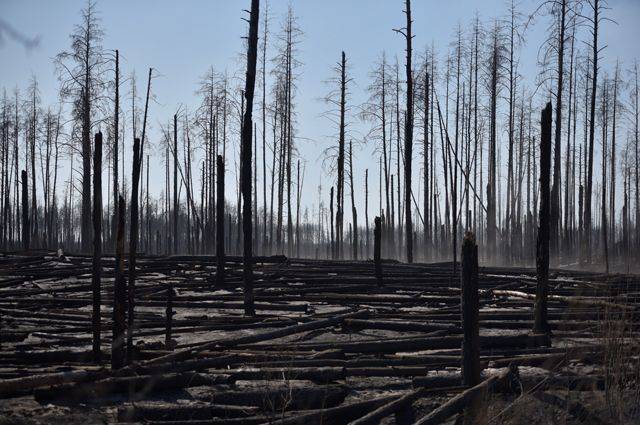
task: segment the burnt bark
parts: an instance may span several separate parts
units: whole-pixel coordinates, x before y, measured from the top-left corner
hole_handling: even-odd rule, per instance
[[[222,156],[218,154],[217,159],[217,202],[216,206],[217,210],[216,233],[216,256],[217,260],[216,273],[216,284],[221,286],[224,282],[225,272],[225,247],[224,243],[225,239],[224,224],[224,213],[225,203],[224,196],[225,174],[224,161]]]
[[[124,341],[126,325],[127,293],[124,271],[124,254],[125,210],[125,201],[121,195],[118,202],[116,246],[114,291],[112,339],[111,356],[111,369],[118,369],[124,366],[126,362]]]
[[[475,237],[471,232],[467,232],[463,240],[461,251],[461,319],[463,330],[462,353],[462,361],[461,365],[462,375],[462,384],[467,387],[471,387],[477,385],[480,381],[480,373],[481,373],[480,362],[479,317],[478,274],[478,252]]]
[[[383,282],[382,279],[382,273],[381,250],[381,217],[375,217],[374,222],[374,262],[375,276],[377,280],[379,286],[381,286]]]
[[[95,140],[93,164],[94,168],[93,183],[93,228],[94,232],[93,247],[92,276],[93,304],[92,319],[93,341],[93,351],[94,361],[99,363],[101,358],[101,319],[100,315],[101,299],[101,280],[102,268],[101,264],[102,248],[102,186],[101,182],[102,164],[102,133],[98,132],[95,136]]]
[[[132,180],[131,203],[130,210],[131,214],[130,219],[129,254],[128,274],[129,279],[127,289],[127,351],[127,362],[131,362],[133,353],[133,333],[135,325],[134,318],[135,296],[136,264],[139,225],[138,221],[139,217],[138,206],[138,191],[140,178],[141,152],[140,139],[135,138],[133,149]]]
[[[549,102],[541,114],[540,172],[540,208],[536,255],[537,288],[534,309],[534,327],[533,331],[536,333],[550,333],[550,328],[548,322],[547,307],[549,271],[550,214],[550,195],[551,139],[551,127],[552,117],[551,104]]]
[[[26,170],[21,170],[22,196],[22,246],[23,250],[28,251],[30,247],[30,221],[29,217],[28,196],[28,179]]]
[[[243,204],[242,209],[242,217],[244,240],[243,260],[244,264],[243,278],[244,282],[244,310],[246,315],[255,315],[253,295],[253,267],[252,260],[253,254],[252,247],[252,192],[251,188],[252,182],[252,131],[253,127],[252,120],[253,103],[256,74],[257,49],[259,18],[259,0],[252,0],[249,25],[249,32],[247,56],[247,67],[244,93],[246,101],[246,108],[243,119],[241,143],[242,147],[241,171]]]

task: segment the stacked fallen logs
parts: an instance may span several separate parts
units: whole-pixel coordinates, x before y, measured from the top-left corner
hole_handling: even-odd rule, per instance
[[[209,256],[136,257],[134,350],[131,363],[118,370],[111,370],[115,261],[111,254],[102,255],[100,363],[92,356],[92,256],[40,253],[0,255],[0,416],[5,408],[2,399],[29,397],[45,405],[63,403],[77,410],[82,403],[100,411],[106,421],[249,423],[374,423],[393,414],[399,422],[413,420],[433,423],[461,412],[478,393],[506,390],[500,383],[516,381],[515,366],[521,366],[518,383],[525,389],[572,388],[576,390],[600,390],[606,383],[600,366],[607,350],[600,331],[604,313],[614,311],[630,323],[640,322],[640,279],[635,276],[604,276],[585,272],[551,271],[549,282],[548,318],[552,336],[533,334],[534,269],[478,268],[480,367],[484,369],[479,385],[464,387],[460,370],[463,334],[460,310],[460,277],[451,277],[451,264],[409,264],[380,260],[377,270],[373,261],[327,261],[290,259],[280,256],[255,258],[254,277],[255,316],[243,316],[241,258],[226,256],[223,280],[216,280],[219,258]],[[590,374],[578,378],[562,368],[589,365]]]

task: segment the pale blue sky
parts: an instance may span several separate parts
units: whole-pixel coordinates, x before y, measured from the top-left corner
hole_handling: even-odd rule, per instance
[[[217,70],[244,71],[244,64],[237,61],[246,29],[242,9],[249,7],[249,1],[101,0],[97,2],[105,33],[103,45],[107,49],[119,49],[122,56],[122,73],[127,74],[136,69],[140,90],[144,87],[148,67],[152,65],[162,76],[154,81],[153,91],[159,103],[150,106],[151,143],[159,140],[159,124],[166,122],[179,105],[183,104],[193,111],[199,101],[194,93],[199,78],[212,64]],[[334,133],[329,122],[319,115],[327,108],[319,99],[329,90],[322,82],[330,76],[330,69],[338,61],[341,50],[346,51],[355,85],[352,89],[354,104],[364,101],[369,71],[382,49],[392,58],[396,53],[404,64],[404,40],[391,29],[403,25],[403,0],[323,0],[302,0],[296,1],[270,0],[271,30],[278,30],[288,5],[292,4],[304,34],[301,41],[299,59],[304,63],[298,82],[297,104],[299,149],[307,164],[304,199],[306,205],[316,204],[322,150],[334,142],[329,136]],[[86,2],[77,0],[0,0],[0,17],[25,34],[41,36],[40,46],[29,52],[13,40],[5,39],[0,48],[0,86],[11,90],[16,84],[24,90],[32,72],[38,77],[44,106],[55,103],[58,84],[51,59],[60,51],[68,48],[70,31],[79,20],[79,10]],[[457,24],[468,29],[476,11],[485,23],[507,14],[506,0],[459,0],[439,1],[413,0],[415,48],[417,54],[433,41],[441,54],[453,38]],[[606,13],[618,24],[606,23],[602,30],[602,44],[609,46],[603,53],[603,67],[610,68],[618,56],[627,65],[640,56],[640,0],[609,0],[612,9]],[[527,34],[527,44],[521,52],[521,72],[528,85],[536,75],[536,55],[549,21],[543,16]],[[362,187],[364,168],[370,167],[370,186],[377,187],[377,159],[367,147],[357,152],[356,174],[358,187]],[[524,0],[519,7],[526,16],[541,2]],[[377,210],[377,195],[372,195],[370,210]],[[416,156],[414,168],[419,170],[421,162]],[[324,176],[323,187],[333,183]],[[162,178],[157,178],[156,191],[162,184]]]

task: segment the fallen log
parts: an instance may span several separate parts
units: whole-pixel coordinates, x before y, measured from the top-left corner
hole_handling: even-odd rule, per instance
[[[120,422],[133,422],[153,420],[154,421],[173,421],[196,420],[208,420],[221,417],[228,418],[243,418],[258,414],[260,410],[256,407],[210,404],[188,404],[190,405],[176,404],[136,403],[129,405],[119,407],[117,411],[117,420]]]
[[[411,331],[420,332],[430,332],[438,330],[454,330],[459,329],[457,326],[443,323],[432,323],[403,321],[391,321],[352,319],[346,319],[344,322],[343,327],[356,330],[363,329],[371,329],[388,330],[402,332],[407,332]]]
[[[499,387],[516,389],[519,380],[517,367],[509,367],[506,370],[483,381],[479,384],[460,393],[417,421],[415,425],[432,425],[441,423],[453,415],[463,411],[465,407],[469,406],[477,397],[480,397],[489,392],[493,392]]]
[[[172,353],[144,362],[144,365],[171,362],[184,359],[187,359],[204,351],[225,348],[231,348],[239,345],[255,343],[291,335],[294,334],[332,326],[339,324],[344,320],[350,318],[361,317],[368,314],[368,310],[359,310],[359,311],[343,314],[328,318],[291,326],[260,334],[256,334],[238,338],[233,337],[225,339],[211,341],[203,343],[195,347],[176,351]]]
[[[42,387],[55,386],[63,384],[75,384],[90,381],[108,376],[109,371],[104,369],[93,371],[87,371],[83,370],[79,371],[65,372],[46,374],[40,374],[17,378],[0,380],[0,398],[7,398],[19,396],[29,393],[35,389]]]
[[[38,402],[63,401],[98,400],[105,397],[133,392],[130,396],[135,399],[142,399],[149,394],[178,389],[199,386],[206,386],[229,383],[229,375],[203,375],[195,373],[182,373],[180,374],[169,374],[157,376],[139,376],[107,378],[99,381],[82,384],[66,384],[54,386],[44,389],[36,389],[33,394]]]
[[[587,307],[598,307],[609,308],[632,311],[636,310],[638,306],[621,304],[594,298],[575,296],[569,296],[553,295],[549,294],[547,299],[551,300],[560,301],[571,305]],[[496,290],[491,292],[492,295],[512,297],[526,299],[535,301],[535,294],[530,294],[525,292],[510,290]]]
[[[362,353],[385,354],[426,350],[460,348],[463,337],[459,336],[424,337],[416,337],[366,341],[319,343],[296,343],[297,350],[314,350],[318,351],[333,348],[342,350],[346,353]],[[520,335],[494,336],[486,336],[480,337],[480,345],[482,349],[512,348],[525,347],[534,347],[548,344],[548,337],[543,334],[524,334]],[[270,345],[264,344],[254,346],[247,344],[242,346],[248,348],[259,348],[265,350],[283,350],[283,346],[279,344]]]
[[[297,367],[292,367],[288,368],[267,368],[234,370],[223,370],[223,374],[228,374],[230,381],[251,380],[306,380],[318,383],[327,383],[343,379],[345,378],[345,368],[339,367],[311,367],[307,368]]]
[[[193,395],[194,398],[216,404],[258,407],[266,412],[275,412],[287,410],[317,409],[337,406],[343,402],[349,391],[347,387],[337,385],[296,387],[298,386],[283,385],[273,388],[266,387],[259,390],[251,390],[247,389],[232,391],[221,391],[217,389],[207,390]]]

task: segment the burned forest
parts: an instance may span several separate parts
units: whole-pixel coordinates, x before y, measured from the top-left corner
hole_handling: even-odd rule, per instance
[[[0,424],[80,423],[229,424],[640,424],[640,171],[639,108],[640,3],[628,0],[503,0],[495,2],[367,1],[286,2],[259,0],[173,3],[169,0],[53,2],[27,0],[0,4]]]

